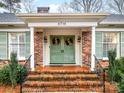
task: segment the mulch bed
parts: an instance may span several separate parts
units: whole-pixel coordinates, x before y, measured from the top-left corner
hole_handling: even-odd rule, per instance
[[[105,85],[106,89],[106,93],[118,93],[118,92],[116,84],[111,84],[108,82],[106,82]]]
[[[14,89],[10,86],[0,86],[0,93],[20,93],[20,86],[19,85],[14,88]]]

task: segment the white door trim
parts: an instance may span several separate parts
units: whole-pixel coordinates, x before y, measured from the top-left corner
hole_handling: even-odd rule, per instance
[[[52,29],[50,30],[45,30],[44,34],[45,32],[48,39],[48,41],[45,45],[44,43],[44,47],[47,47],[45,48],[44,49],[44,54],[45,52],[44,56],[44,60],[43,65],[46,66],[50,65],[50,47],[49,49],[50,43],[50,35],[74,35],[75,37],[75,61],[77,63],[72,65],[78,65],[82,66],[82,57],[80,56],[81,52],[80,54],[82,47],[81,49],[82,44],[81,46],[82,42],[81,44],[82,41],[79,42],[81,43],[77,42],[77,40],[78,36],[82,35],[80,34],[80,30],[76,29],[78,30],[66,29],[53,29],[55,30]],[[68,65],[70,64],[66,64],[64,65]]]

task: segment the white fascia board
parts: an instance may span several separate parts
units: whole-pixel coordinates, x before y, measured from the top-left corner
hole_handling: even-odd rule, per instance
[[[31,27],[86,27],[93,26],[97,26],[97,22],[65,22],[61,21],[63,22],[47,22],[33,23],[28,23],[28,26]]]
[[[30,29],[0,29],[0,32],[25,32],[30,31]]]
[[[26,23],[22,22],[0,22],[0,24],[4,25],[2,24],[9,25],[15,25],[13,24],[18,25],[22,25]]]
[[[113,32],[120,31],[124,31],[124,28],[96,28],[96,31],[102,31],[111,32],[109,31]]]
[[[101,22],[98,24],[105,24],[103,25],[114,24],[124,24],[124,22]]]

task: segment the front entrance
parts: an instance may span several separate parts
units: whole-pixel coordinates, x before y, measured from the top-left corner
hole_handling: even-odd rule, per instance
[[[50,64],[75,64],[75,36],[71,35],[63,36],[65,35],[51,35],[50,38]]]

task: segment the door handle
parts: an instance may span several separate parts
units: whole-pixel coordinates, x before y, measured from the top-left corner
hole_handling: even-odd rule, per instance
[[[64,53],[64,50],[61,50],[61,53]]]

